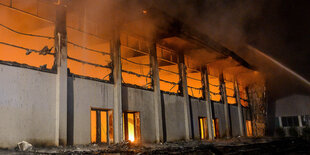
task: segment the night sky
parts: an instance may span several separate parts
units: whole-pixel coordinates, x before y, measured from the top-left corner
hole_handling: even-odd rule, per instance
[[[248,23],[247,32],[247,38],[249,43],[284,64],[288,67],[297,72],[309,81],[310,81],[310,12],[310,1],[292,0],[287,0],[283,1],[269,1],[264,4],[262,9],[261,16],[254,18]]]

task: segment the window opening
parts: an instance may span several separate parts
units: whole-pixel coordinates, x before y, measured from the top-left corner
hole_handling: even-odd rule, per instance
[[[215,118],[211,121],[213,121],[213,133],[214,131],[213,135],[214,133],[214,138],[219,138],[219,119],[217,118]]]
[[[160,83],[160,89],[163,91],[171,93],[179,93],[179,88],[180,78],[178,64],[178,56],[176,52],[172,50],[161,45],[157,44],[156,48],[157,50],[157,55]]]
[[[310,127],[310,115],[304,115],[302,116],[301,117],[302,121],[302,125],[305,126]]]
[[[200,135],[200,139],[207,139],[208,137],[208,131],[207,122],[207,118],[205,117],[199,117],[199,127]]]
[[[152,87],[151,71],[150,60],[150,43],[142,39],[142,38],[131,36],[125,33],[121,33],[121,52],[122,74],[122,83],[136,86],[141,87],[147,89],[151,89]]]
[[[129,141],[137,143],[140,142],[140,116],[139,112],[123,112],[123,140],[129,140]]]
[[[91,143],[109,143],[113,142],[113,122],[112,111],[110,110],[92,109],[91,112]]]
[[[15,9],[15,4],[12,8],[4,5],[0,5],[0,12],[2,16],[0,20],[0,33],[1,37],[0,42],[0,60],[4,63],[17,64],[22,65],[29,66],[42,69],[52,69],[54,62],[54,32],[55,24],[42,18],[39,18],[31,14],[25,10],[27,12],[22,12]],[[33,6],[36,10],[38,6]]]
[[[111,63],[110,40],[99,38],[89,34],[71,28],[67,28],[68,40],[68,44],[67,48],[68,50],[68,57],[67,55],[68,63],[68,67],[73,74],[80,76],[93,78],[101,80],[109,81],[112,72]]]
[[[240,85],[239,83],[238,88],[239,86],[239,92],[241,104],[243,107],[248,107],[248,98],[246,90],[246,87],[244,85]]]
[[[110,81],[112,77],[112,64],[110,42],[110,38],[108,34],[103,32],[105,28],[100,26],[98,21],[96,19],[92,14],[95,10],[90,10],[90,6],[83,6],[73,2],[67,5],[71,5],[67,9],[67,39],[68,37],[67,46],[67,64],[71,74],[75,76],[88,78],[96,80]]]
[[[288,116],[286,117],[281,117],[283,127],[295,127],[299,126],[298,117],[296,116]]]
[[[227,103],[230,104],[236,104],[235,90],[234,83],[235,82],[231,81],[225,80],[226,93],[227,99]]]
[[[252,129],[252,122],[250,120],[246,120],[246,124],[247,134],[248,137],[253,136]]]
[[[198,98],[202,98],[203,97],[202,88],[201,71],[198,69],[196,68],[200,68],[200,65],[198,64],[188,56],[185,56],[185,64],[187,67],[187,77],[188,93],[190,96]]]
[[[208,75],[209,84],[210,96],[211,100],[214,101],[219,102],[221,101],[221,97],[220,82],[219,78],[215,76]]]

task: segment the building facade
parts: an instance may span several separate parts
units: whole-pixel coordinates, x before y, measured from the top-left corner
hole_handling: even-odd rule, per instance
[[[1,118],[0,129],[0,147],[14,147],[19,142],[24,140],[36,145],[70,145],[96,143],[117,143],[126,140],[138,143],[153,143],[169,141],[196,139],[212,140],[218,138],[228,138],[240,136],[264,136],[264,124],[262,111],[265,95],[264,85],[258,72],[245,61],[233,52],[204,35],[192,30],[178,20],[161,15],[143,10],[139,16],[133,20],[123,22],[118,18],[104,22],[99,22],[92,9],[82,5],[44,0],[35,0],[27,1],[9,0],[0,2],[0,12],[5,16],[1,20],[0,65],[1,82],[0,93],[0,114]],[[165,19],[165,26],[147,26],[157,19]]]

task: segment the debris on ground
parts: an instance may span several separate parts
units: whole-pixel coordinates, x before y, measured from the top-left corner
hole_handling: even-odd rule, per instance
[[[21,151],[31,151],[33,147],[32,144],[29,143],[25,141],[21,141],[23,142],[19,142],[17,145],[18,150]]]
[[[116,144],[94,144],[82,145],[51,147],[32,147],[32,149],[26,149],[29,143],[25,142],[20,143],[21,148],[17,150],[21,151],[23,150],[27,152],[19,152],[22,154],[91,154],[158,154],[187,154],[189,155],[194,153],[209,154],[238,154],[242,153],[253,154],[259,154],[264,153],[271,154],[286,153],[291,152],[295,153],[297,152],[301,152],[305,154],[310,154],[310,145],[309,141],[306,141],[301,138],[269,138],[271,137],[258,138],[236,137],[237,138],[225,139],[217,139],[212,141],[204,140],[195,140],[185,141],[169,142],[154,144],[139,144],[133,143],[126,141]],[[0,155],[4,150],[0,150]],[[10,154],[7,151],[6,154]],[[16,152],[13,154],[19,154]]]

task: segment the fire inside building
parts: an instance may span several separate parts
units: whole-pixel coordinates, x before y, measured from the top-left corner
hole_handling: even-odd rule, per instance
[[[47,0],[0,0],[0,32],[1,36],[0,47],[0,79],[1,83],[0,92],[0,114],[1,118],[0,129],[0,147],[14,147],[19,142],[24,140],[36,145],[56,146],[61,145],[71,145],[95,143],[118,143],[126,140],[136,143],[153,143],[182,140],[197,139],[204,139],[209,140],[242,136],[264,136],[265,131],[265,83],[261,73],[232,51],[174,18],[154,9],[138,10],[136,17],[127,19],[115,17],[118,12],[109,13],[108,8],[105,15],[92,14],[92,7],[88,5],[77,5],[72,1],[64,4],[63,1]]]

